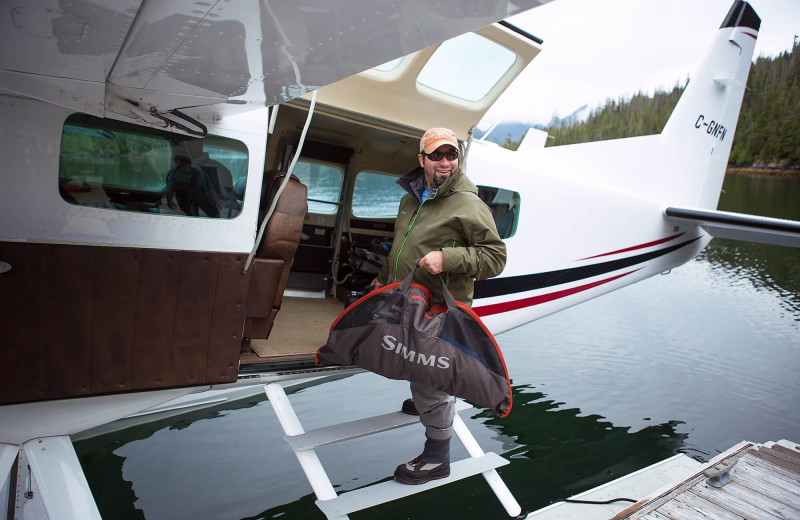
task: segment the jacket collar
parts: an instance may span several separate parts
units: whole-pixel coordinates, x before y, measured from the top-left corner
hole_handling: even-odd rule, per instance
[[[396,183],[415,198],[420,203],[425,186],[424,172],[422,168],[418,166],[398,179]],[[437,189],[437,197],[447,196],[455,190],[455,185],[462,176],[462,171],[460,167]]]

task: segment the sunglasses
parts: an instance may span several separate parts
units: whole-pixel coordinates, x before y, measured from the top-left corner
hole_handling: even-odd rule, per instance
[[[456,160],[459,156],[459,152],[456,150],[450,150],[452,151],[442,152],[436,151],[428,153],[421,152],[421,155],[429,157],[433,161],[440,161],[443,157],[450,161]]]

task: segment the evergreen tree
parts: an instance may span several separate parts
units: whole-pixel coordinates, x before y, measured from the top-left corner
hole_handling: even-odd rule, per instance
[[[729,160],[730,165],[800,169],[800,61],[797,41],[791,50],[774,57],[759,57],[751,68]],[[640,91],[628,99],[606,100],[605,104],[591,112],[585,122],[570,125],[555,117],[545,129],[552,138],[547,140],[546,147],[660,133],[686,87],[677,83],[670,91],[657,90],[651,97]],[[509,135],[502,146],[515,150],[522,139],[514,140]]]

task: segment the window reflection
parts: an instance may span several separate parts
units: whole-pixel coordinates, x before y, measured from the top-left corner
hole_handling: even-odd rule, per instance
[[[343,170],[332,165],[301,158],[296,164],[292,172],[300,181],[308,187],[308,209],[309,213],[328,214],[333,214],[337,213],[343,178]]]
[[[240,215],[247,175],[248,155],[245,145],[239,141],[213,136],[197,139],[115,121],[79,114],[67,118],[62,132],[58,186],[61,197],[70,204],[115,210],[198,217],[230,219]]]
[[[352,210],[353,216],[361,218],[396,218],[401,198],[405,194],[405,190],[396,184],[397,176],[369,171],[361,171],[356,177],[354,187],[352,203]]]
[[[479,192],[479,196],[489,207],[494,219],[498,233],[503,239],[512,237],[516,232],[519,219],[520,201],[520,196],[518,192],[492,187],[482,186],[478,186]]]

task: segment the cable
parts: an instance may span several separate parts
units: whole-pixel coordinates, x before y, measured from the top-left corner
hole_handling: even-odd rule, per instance
[[[637,503],[639,501],[634,499],[626,498],[615,498],[610,500],[602,501],[596,501],[573,499],[564,499],[556,502],[559,502],[581,504],[604,505],[622,501],[633,503]]]
[[[261,241],[268,222],[275,210],[279,198],[289,181],[293,170],[299,158],[311,120],[314,111],[317,95],[317,90],[312,92],[312,97],[305,125],[302,131],[297,149],[294,157],[285,175],[285,178],[273,198],[273,200],[268,212],[262,222],[255,242],[252,250],[246,262],[243,272],[248,271]]]

